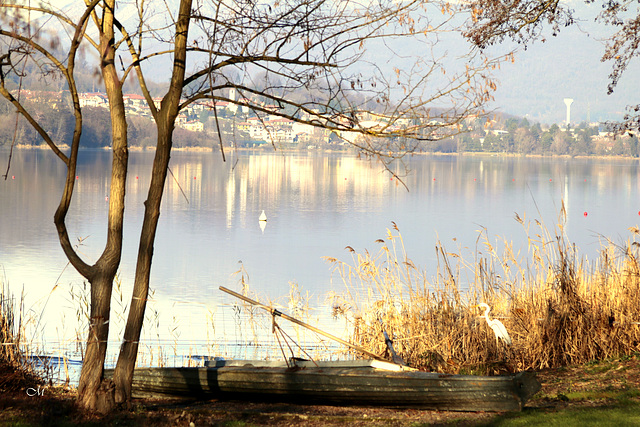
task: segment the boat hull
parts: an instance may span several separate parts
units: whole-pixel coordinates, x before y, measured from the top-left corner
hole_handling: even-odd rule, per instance
[[[237,399],[252,399],[323,403],[346,405],[371,405],[391,407],[412,407],[428,409],[462,411],[517,411],[522,409],[526,401],[541,388],[534,374],[525,372],[506,376],[478,376],[450,375],[409,370],[390,371],[371,367],[293,367],[255,366],[252,362],[241,366],[216,366],[196,368],[140,368],[135,370],[133,381],[133,396],[171,396]]]

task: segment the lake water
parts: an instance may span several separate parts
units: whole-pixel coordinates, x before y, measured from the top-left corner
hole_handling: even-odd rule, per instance
[[[325,297],[329,291],[342,291],[341,283],[321,257],[330,256],[349,261],[348,245],[357,250],[377,251],[380,246],[375,240],[384,237],[394,221],[402,233],[409,257],[430,274],[435,273],[435,244],[439,238],[447,249],[473,253],[480,230],[485,228],[491,240],[504,236],[518,247],[527,242],[521,225],[514,220],[515,213],[555,225],[563,200],[567,210],[567,234],[585,256],[595,258],[603,235],[618,243],[630,236],[627,228],[640,223],[638,161],[625,160],[569,159],[473,156],[417,156],[404,160],[410,172],[403,179],[409,191],[394,179],[377,162],[352,156],[318,152],[298,153],[239,152],[224,164],[218,152],[173,152],[169,179],[164,197],[152,268],[151,286],[154,291],[147,318],[145,345],[149,362],[161,355],[179,357],[183,353],[232,354],[257,337],[233,305],[233,299],[217,289],[221,285],[238,291],[240,266],[247,272],[251,289],[264,301],[275,301],[288,311],[287,300],[293,281],[308,299],[312,309],[306,320],[322,322],[336,335],[344,334],[344,326],[331,324]],[[18,297],[24,287],[26,315],[33,318],[28,328],[50,353],[66,352],[79,336],[85,338],[77,312],[83,280],[68,266],[59,244],[52,220],[64,180],[64,166],[47,150],[19,150],[14,154],[8,180],[0,181],[0,277]],[[111,153],[104,150],[81,153],[77,187],[68,221],[70,236],[89,263],[96,260],[104,246]],[[123,308],[129,298],[139,234],[153,153],[131,152],[126,201],[124,253],[120,273],[123,303],[116,290],[112,320],[113,349],[117,348]],[[269,219],[263,231],[257,219],[263,209]],[[0,151],[3,171],[9,152]],[[270,322],[260,321],[260,328],[270,330]]]

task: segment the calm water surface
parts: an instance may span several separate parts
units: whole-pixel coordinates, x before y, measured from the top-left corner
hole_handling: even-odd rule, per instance
[[[567,210],[567,234],[585,256],[595,257],[603,235],[618,243],[628,237],[628,228],[640,222],[638,161],[445,156],[416,156],[405,161],[411,172],[404,179],[409,192],[374,162],[350,156],[314,152],[299,154],[241,152],[224,164],[218,153],[175,152],[164,198],[155,249],[151,283],[154,292],[149,311],[145,337],[148,349],[162,347],[164,354],[179,354],[178,347],[191,353],[234,352],[218,343],[238,343],[255,338],[231,306],[232,299],[218,290],[219,285],[239,290],[239,277],[236,273],[242,265],[248,274],[250,287],[264,300],[279,302],[286,311],[291,282],[295,282],[314,308],[308,321],[330,322],[325,297],[329,291],[342,291],[341,283],[321,257],[330,256],[349,261],[348,245],[359,251],[380,249],[375,240],[384,237],[394,221],[401,230],[409,256],[429,274],[435,273],[435,245],[438,239],[450,250],[473,253],[480,229],[486,229],[491,241],[503,236],[520,248],[527,240],[522,228],[514,219],[515,213],[544,221],[549,227],[555,225],[563,200]],[[47,150],[18,150],[13,157],[9,179],[0,183],[0,275],[16,295],[25,292],[25,311],[43,319],[30,325],[34,336],[42,336],[50,349],[56,343],[68,349],[84,326],[77,322],[78,295],[84,281],[68,266],[60,248],[52,219],[64,180],[64,166]],[[70,235],[87,261],[94,262],[104,247],[111,153],[95,151],[81,153],[76,192],[68,221]],[[125,246],[120,275],[124,297],[122,303],[116,291],[111,334],[120,333],[123,308],[127,304],[134,272],[136,251],[153,153],[131,152],[125,216]],[[257,219],[263,209],[269,219],[263,231]],[[341,326],[327,324],[333,334],[344,332]],[[0,151],[3,170],[9,152]]]

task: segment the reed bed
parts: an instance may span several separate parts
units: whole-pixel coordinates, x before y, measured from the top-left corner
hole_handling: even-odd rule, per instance
[[[511,243],[504,241],[492,245],[485,231],[480,233],[474,253],[465,258],[461,252],[449,252],[439,243],[435,248],[438,264],[435,274],[429,275],[415,265],[407,255],[401,233],[395,224],[388,230],[386,239],[379,239],[380,251],[358,253],[350,247],[352,263],[329,258],[348,290],[343,295],[331,295],[334,315],[345,317],[351,324],[353,342],[379,354],[388,352],[382,330],[392,337],[395,351],[411,366],[428,370],[451,373],[494,373],[550,368],[640,353],[640,270],[637,238],[640,231],[637,227],[630,228],[630,238],[620,246],[604,239],[597,261],[590,262],[580,256],[576,247],[570,244],[564,230],[566,215],[563,206],[557,226],[550,230],[538,221],[530,221],[515,215],[528,237],[527,250],[515,251]],[[500,319],[513,340],[511,345],[498,341],[476,304],[484,302],[493,308],[489,317]]]
[[[348,328],[351,342],[378,354],[388,353],[383,331],[392,338],[396,352],[412,367],[439,372],[493,374],[507,371],[536,370],[640,353],[640,299],[639,228],[631,227],[628,241],[619,245],[604,239],[597,260],[590,262],[581,256],[564,231],[566,213],[562,207],[557,225],[551,230],[541,222],[516,216],[528,238],[526,248],[518,250],[502,239],[493,244],[486,231],[480,232],[474,250],[449,252],[440,242],[434,247],[438,265],[431,274],[417,266],[408,256],[400,229],[393,223],[385,238],[377,240],[378,251],[358,253],[351,248],[351,262],[328,258],[345,285],[346,293],[327,295],[335,316]],[[284,324],[285,332],[268,313],[238,301],[227,305],[231,317],[209,311],[203,314],[207,339],[187,343],[180,337],[181,321],[174,316],[168,324],[161,324],[159,310],[151,293],[139,365],[200,364],[204,357],[226,356],[226,352],[241,348],[257,353],[269,352],[269,357],[338,357],[336,348],[305,329]],[[13,298],[9,298],[4,285],[0,291],[0,336],[2,340],[0,359],[20,362],[21,354],[29,354],[23,335],[24,323],[21,316],[14,318]],[[281,300],[265,302],[311,324],[317,324],[319,319],[310,306],[310,296],[295,283],[290,283],[290,294]],[[491,316],[503,322],[512,339],[511,346],[498,341],[476,305],[481,301],[492,307]],[[88,309],[87,288],[71,291],[71,301],[77,305],[76,318],[86,320]],[[125,309],[120,282],[116,280],[113,323],[123,324]],[[242,293],[257,298],[250,289],[246,272],[242,266],[237,273]],[[237,332],[231,336],[223,331],[223,344],[216,333],[225,323]],[[79,355],[83,354],[84,328],[76,330]],[[114,347],[121,332],[116,329]]]
[[[9,291],[6,283],[0,280],[0,393],[16,391],[42,383],[26,360],[24,351],[27,347],[24,338],[24,328],[22,312],[22,303],[24,299],[20,299],[19,310],[16,310],[16,304],[15,299]]]
[[[5,284],[0,282],[0,362],[9,364],[15,366],[19,365],[21,361],[20,342],[20,329],[15,316],[14,298],[10,294]]]

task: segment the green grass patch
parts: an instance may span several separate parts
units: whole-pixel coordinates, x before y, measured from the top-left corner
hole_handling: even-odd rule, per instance
[[[571,392],[571,391],[560,393],[554,396],[548,395],[541,395],[539,399],[559,400],[567,402],[575,402],[591,400],[591,401],[604,400],[612,400],[620,402],[633,402],[631,399],[640,397],[640,390],[634,389],[606,389],[602,390],[587,390]]]
[[[593,366],[588,367],[585,369],[586,373],[591,374],[597,374],[606,372],[614,368],[614,365],[609,363],[603,363],[605,364],[601,364]]]
[[[630,401],[625,404],[620,404],[615,406],[584,408],[566,409],[551,412],[543,410],[526,410],[520,413],[507,414],[506,416],[494,419],[490,422],[482,425],[501,426],[507,427],[514,426],[540,426],[551,427],[556,426],[560,427],[573,426],[595,426],[604,427],[635,426],[640,425],[640,403],[636,401],[632,402]]]

